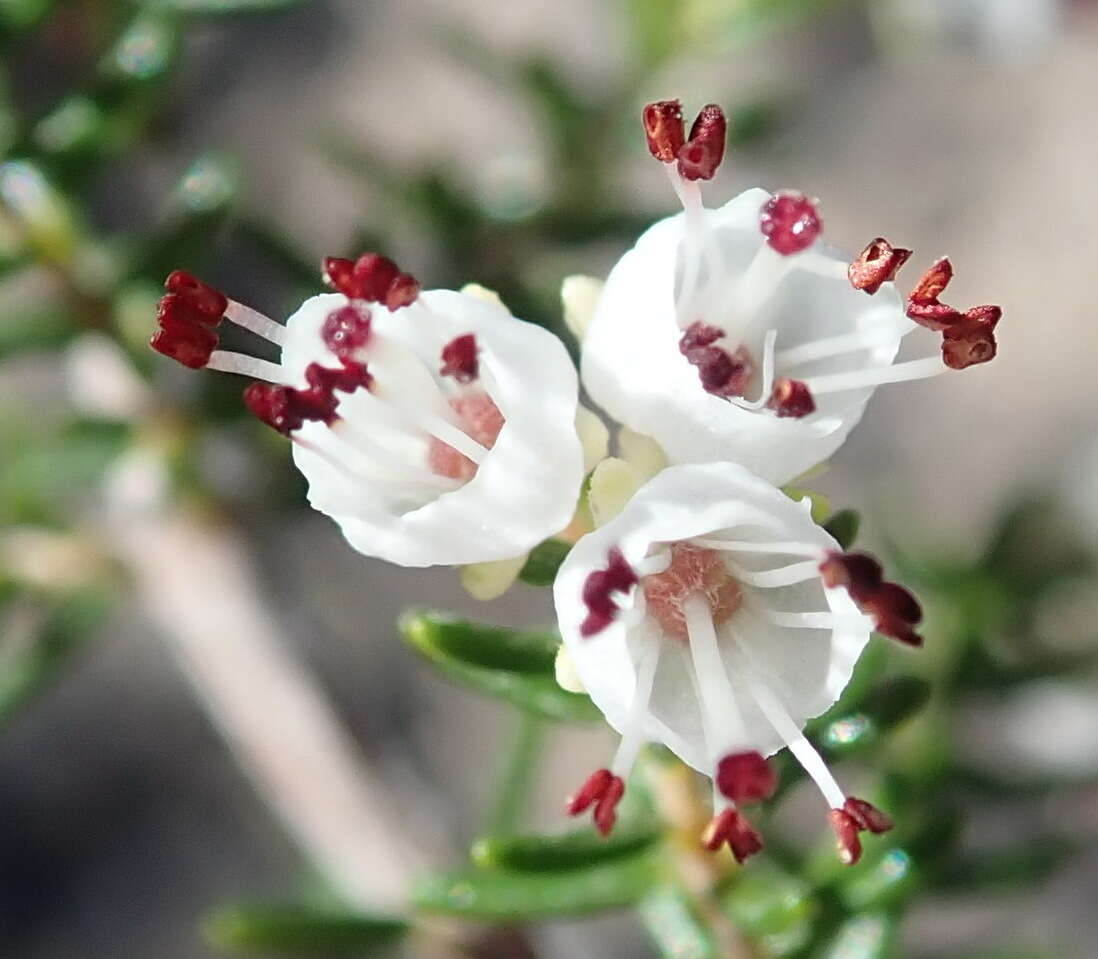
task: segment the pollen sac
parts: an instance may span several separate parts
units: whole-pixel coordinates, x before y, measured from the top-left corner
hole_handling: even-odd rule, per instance
[[[862,853],[862,846],[859,836],[859,825],[851,815],[842,809],[833,809],[828,812],[829,823],[835,835],[839,859],[843,864],[853,866],[860,861]]]
[[[730,808],[724,810],[713,819],[706,829],[702,839],[704,847],[710,851],[717,851],[723,845],[727,844],[737,862],[742,865],[747,859],[761,851],[764,847],[762,837],[746,819],[735,809]]]
[[[805,382],[785,377],[781,377],[775,380],[772,393],[767,405],[779,418],[802,418],[811,414],[816,410],[815,400]]]
[[[727,755],[719,761],[716,774],[716,783],[722,795],[739,805],[745,805],[765,801],[772,796],[778,785],[778,777],[776,772],[763,756],[757,750]]]
[[[414,277],[401,271],[391,259],[375,253],[367,253],[353,261],[344,258],[328,257],[323,260],[323,278],[326,283],[350,299],[381,303],[391,310],[410,305],[417,299],[421,286]]]
[[[723,160],[726,137],[726,119],[721,108],[715,104],[708,104],[700,111],[691,128],[689,139],[680,147],[677,153],[679,173],[687,180],[712,179]]]
[[[820,566],[821,575],[824,585],[829,588],[845,587],[856,603],[862,604],[880,589],[883,582],[882,566],[870,555],[863,553],[847,553],[831,552]]]
[[[331,312],[326,319],[321,329],[321,336],[325,344],[337,357],[344,358],[352,356],[368,344],[371,330],[371,316],[368,310],[358,304],[352,303]]]
[[[453,377],[459,383],[468,384],[476,380],[479,374],[478,348],[475,336],[471,333],[457,337],[445,345],[441,352],[442,365],[440,369],[441,375]]]
[[[214,330],[222,321],[229,302],[224,295],[185,271],[177,270],[167,276],[165,287],[168,291],[158,304],[157,320],[159,328],[150,341],[152,348],[190,368],[197,369],[206,366],[219,340]]]
[[[843,809],[855,822],[861,830],[868,831],[875,834],[880,834],[890,831],[894,824],[890,817],[866,801],[855,797],[849,797],[844,804]]]
[[[997,352],[997,343],[993,332],[1002,314],[999,306],[985,305],[971,308],[953,325],[944,331],[942,349],[943,360],[950,368],[959,370],[992,360]]]
[[[794,191],[779,191],[764,204],[760,212],[760,229],[771,248],[783,255],[791,255],[803,251],[813,244],[822,231],[822,224],[815,202],[802,193]]]
[[[844,587],[861,611],[872,618],[877,632],[907,645],[917,647],[923,645],[923,639],[913,628],[922,621],[922,611],[918,602],[910,592],[898,584],[884,581],[881,566],[873,557],[863,553],[845,553],[831,552],[820,566],[821,578],[827,588]]]
[[[848,268],[848,277],[853,287],[871,295],[876,293],[884,283],[894,280],[899,269],[905,264],[912,254],[911,250],[894,247],[883,237],[877,237],[855,258]]]
[[[649,149],[653,157],[664,163],[674,163],[685,141],[684,124],[681,105],[679,100],[667,100],[650,103],[645,106],[642,113],[642,119]]]
[[[597,570],[588,575],[583,587],[582,598],[588,612],[579,632],[583,638],[589,638],[602,631],[611,624],[620,610],[612,596],[613,593],[626,593],[638,583],[637,575],[617,547],[609,550],[607,567],[603,570]]]
[[[731,354],[719,347],[712,345],[724,336],[724,332],[718,328],[698,321],[686,329],[679,341],[679,350],[698,371],[703,388],[711,394],[724,397],[743,396],[755,371],[754,361],[746,347],[741,346]]]
[[[594,805],[594,820],[597,830],[604,836],[609,835],[616,822],[616,808],[625,792],[625,784],[622,778],[614,775],[609,769],[602,768],[598,770],[589,777],[576,793],[567,801],[566,812],[572,816],[580,815]]]
[[[950,328],[963,319],[963,313],[940,301],[940,296],[953,277],[953,267],[948,257],[943,257],[933,263],[909,295],[906,306],[906,315],[921,326],[936,332],[942,332]]]
[[[304,419],[296,407],[293,397],[294,391],[287,387],[275,384],[255,382],[245,389],[243,396],[245,405],[260,421],[283,435],[289,435],[303,425]]]

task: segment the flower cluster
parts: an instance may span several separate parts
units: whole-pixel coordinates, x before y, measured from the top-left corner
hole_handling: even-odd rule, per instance
[[[704,106],[687,133],[677,100],[645,106],[643,124],[651,155],[663,165],[683,210],[649,228],[611,271],[604,285],[571,277],[564,290],[566,320],[581,342],[582,385],[617,429],[618,457],[607,457],[606,428],[578,403],[579,378],[563,344],[543,329],[515,318],[489,290],[422,290],[416,279],[379,254],[324,260],[323,279],[334,291],[312,297],[280,325],[182,272],[169,276],[152,346],[182,364],[249,376],[244,402],[260,420],[289,438],[313,506],[333,518],[356,551],[407,566],[454,565],[513,578],[529,550],[549,537],[574,540],[553,589],[563,649],[558,676],[585,691],[622,738],[611,764],[594,772],[568,802],[571,815],[592,812],[597,829],[609,834],[633,764],[645,742],[661,743],[713,782],[713,817],[701,840],[712,851],[726,845],[741,862],[764,846],[743,810],[772,796],[778,780],[766,757],[786,747],[820,789],[843,862],[859,860],[861,833],[889,830],[888,816],[844,791],[803,733],[804,724],[837,701],[873,632],[918,648],[920,604],[867,554],[845,553],[809,510],[778,488],[833,455],[859,420],[876,386],[957,371],[994,358],[999,307],[953,308],[940,300],[953,274],[948,258],[935,261],[905,299],[894,282],[912,252],[875,237],[853,260],[824,245],[818,202],[798,192],[749,189],[717,210],[704,206],[700,190],[724,160],[726,123],[720,107]],[[218,327],[227,321],[279,347],[279,363],[219,349]],[[921,327],[941,336],[941,354],[897,363],[901,343]]]

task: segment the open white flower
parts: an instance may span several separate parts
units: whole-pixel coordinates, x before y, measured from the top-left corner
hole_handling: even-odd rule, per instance
[[[295,462],[309,482],[310,504],[333,518],[357,551],[408,566],[475,563],[516,557],[567,525],[573,513],[583,475],[583,455],[576,429],[578,383],[575,371],[562,344],[547,331],[514,318],[503,306],[478,296],[444,290],[420,291],[417,282],[383,257],[368,254],[355,262],[331,259],[325,262],[326,279],[341,292],[311,297],[281,326],[224,297],[187,274],[171,275],[153,347],[189,366],[210,368],[259,378],[245,393],[245,402],[258,417],[293,440]],[[219,349],[215,327],[223,317],[281,346],[279,364]]]
[[[812,521],[807,502],[797,503],[738,464],[718,463],[670,467],[641,488],[617,518],[579,540],[561,567],[554,589],[560,631],[579,682],[623,739],[612,765],[595,773],[570,802],[573,814],[594,806],[597,826],[608,832],[628,774],[643,743],[661,742],[691,766],[714,779],[714,817],[705,841],[713,849],[727,842],[741,860],[761,847],[761,841],[735,807],[769,797],[776,783],[763,757],[787,746],[823,792],[845,859],[857,859],[859,829],[883,827],[887,820],[862,801],[847,797],[801,730],[807,720],[825,711],[839,698],[874,627],[914,646],[921,641],[913,629],[920,617],[918,605],[903,588],[882,580],[880,568],[869,556],[842,553],[832,537]]]
[[[611,271],[583,341],[582,380],[593,399],[620,422],[659,441],[673,462],[738,461],[772,482],[785,483],[832,455],[857,423],[876,385],[926,377],[991,359],[998,308],[981,306],[965,314],[936,303],[944,282],[926,295],[925,279],[906,306],[890,281],[911,254],[878,237],[854,261],[817,240],[822,228],[815,202],[800,194],[749,189],[716,210],[703,206],[698,180],[711,178],[723,154],[724,122],[718,107],[706,106],[686,141],[677,100],[646,107],[645,122],[651,150],[663,163],[685,210],[649,228]],[[901,342],[919,324],[944,334],[943,356],[893,364]]]

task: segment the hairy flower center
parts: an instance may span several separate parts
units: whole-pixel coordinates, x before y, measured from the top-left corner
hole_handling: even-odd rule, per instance
[[[450,398],[449,403],[470,437],[489,450],[493,447],[504,425],[504,417],[487,392],[471,392]],[[473,478],[477,471],[477,464],[440,439],[432,437],[429,444],[428,461],[430,469],[438,475],[466,482]]]
[[[656,619],[666,634],[684,642],[689,639],[683,604],[688,597],[695,594],[703,596],[710,607],[714,625],[718,626],[728,620],[738,608],[742,599],[741,588],[731,575],[718,551],[680,542],[671,544],[671,563],[664,571],[646,576],[641,582],[646,601],[647,612]]]

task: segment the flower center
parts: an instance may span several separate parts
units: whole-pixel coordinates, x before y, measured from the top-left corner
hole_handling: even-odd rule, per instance
[[[504,417],[493,400],[486,392],[479,391],[462,394],[449,399],[449,404],[461,422],[467,434],[487,449],[492,449],[504,425]],[[470,459],[437,437],[431,436],[428,454],[428,463],[431,470],[439,475],[465,482],[473,478],[477,471],[477,465]]]
[[[742,589],[730,573],[719,551],[693,545],[685,542],[677,542],[670,545],[671,561],[667,568],[661,572],[648,575],[641,580],[647,611],[660,625],[666,634],[685,643],[688,639],[688,631],[683,606],[686,599],[695,594],[703,597],[710,607],[713,624],[717,627],[727,621],[739,608],[742,598]]]

